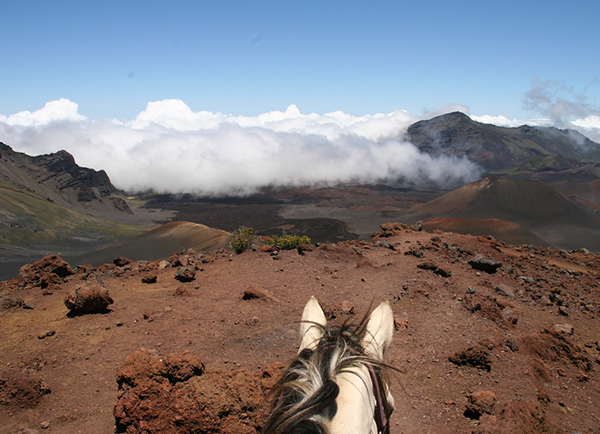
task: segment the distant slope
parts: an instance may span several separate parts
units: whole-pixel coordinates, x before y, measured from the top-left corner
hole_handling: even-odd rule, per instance
[[[69,262],[76,264],[82,264],[89,263],[93,265],[99,265],[112,262],[115,257],[124,256],[134,260],[155,260],[165,258],[179,250],[191,248],[210,251],[228,246],[230,233],[200,224],[188,222],[171,222],[145,232],[137,237],[129,238],[121,243],[107,246],[99,249],[73,258],[69,258]]]
[[[544,160],[544,164],[563,169],[567,166],[573,167],[583,162],[600,162],[600,145],[590,140],[576,131],[544,127],[536,127],[525,125],[515,128],[502,127],[476,122],[461,112],[454,112],[426,120],[417,122],[408,128],[406,138],[421,150],[434,155],[464,155],[490,172],[502,172],[523,164]]]
[[[436,218],[449,219],[499,219],[518,224],[550,244],[564,248],[586,247],[595,251],[600,251],[600,218],[582,206],[565,197],[549,186],[539,181],[518,180],[509,178],[488,177],[462,187],[427,203],[413,208],[399,219],[408,223]]]
[[[38,250],[73,249],[90,249],[107,242],[114,242],[122,238],[135,235],[140,232],[131,227],[106,220],[62,206],[53,202],[43,199],[32,193],[25,192],[14,187],[0,184],[0,244]]]
[[[122,196],[112,184],[106,172],[81,167],[76,164],[72,155],[65,151],[33,157],[26,154],[14,151],[10,146],[0,143],[0,182],[7,185],[37,196],[44,200],[79,211],[91,213],[132,213]]]

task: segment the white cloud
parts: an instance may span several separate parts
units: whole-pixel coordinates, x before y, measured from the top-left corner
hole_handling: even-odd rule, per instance
[[[578,119],[571,122],[573,128],[578,130],[592,140],[600,143],[600,116],[596,115],[591,115],[584,118]]]
[[[102,119],[90,120],[77,112],[77,105],[67,100],[48,102],[41,110],[0,117],[0,140],[19,151],[34,155],[65,149],[74,155],[77,163],[83,166],[106,170],[116,187],[129,191],[153,190],[161,192],[194,192],[204,194],[245,194],[267,185],[305,185],[351,181],[374,182],[381,179],[402,177],[411,182],[431,181],[446,182],[452,180],[466,182],[476,179],[480,173],[476,165],[464,158],[433,157],[419,152],[414,146],[399,139],[409,125],[418,119],[401,110],[385,114],[354,116],[341,112],[334,112],[323,115],[302,113],[293,104],[284,111],[273,111],[253,117],[229,115],[204,111],[194,112],[181,100],[167,100],[152,102],[134,119],[129,121]]]
[[[45,125],[53,122],[68,121],[84,121],[86,117],[78,113],[78,105],[68,99],[60,98],[62,99],[51,101],[46,103],[43,108],[33,112],[27,111],[23,111],[7,116],[0,114],[0,122],[10,125],[27,126],[25,127]]]
[[[502,115],[495,116],[489,115],[484,115],[480,116],[470,115],[470,118],[477,122],[496,125],[506,127],[518,127],[523,125],[538,126],[548,126],[552,125],[551,119],[541,118],[517,119],[509,119]]]

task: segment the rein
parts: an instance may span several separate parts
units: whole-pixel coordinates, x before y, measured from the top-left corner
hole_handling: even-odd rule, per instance
[[[373,384],[374,394],[376,403],[374,411],[374,419],[376,423],[378,432],[380,434],[389,434],[389,420],[387,415],[385,411],[383,391],[380,382],[374,369],[372,365],[366,364],[367,368],[369,372],[370,377]]]

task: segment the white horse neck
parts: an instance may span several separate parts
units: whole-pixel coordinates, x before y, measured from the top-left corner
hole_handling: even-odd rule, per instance
[[[365,366],[358,366],[349,369],[337,376],[336,381],[339,387],[339,393],[336,399],[337,411],[333,419],[329,422],[328,429],[331,434],[377,434],[377,427],[373,417],[376,402],[374,397],[373,386],[368,370]]]

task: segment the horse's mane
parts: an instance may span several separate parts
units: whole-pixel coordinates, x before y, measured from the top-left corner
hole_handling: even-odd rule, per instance
[[[310,324],[323,329],[323,335],[314,350],[304,349],[291,364],[271,391],[273,406],[271,414],[263,427],[262,434],[326,434],[326,423],[335,416],[337,409],[335,402],[339,392],[339,388],[335,380],[339,374],[362,364],[368,364],[373,367],[378,383],[383,384],[383,376],[387,367],[383,362],[365,353],[361,344],[366,332],[366,316],[357,324],[346,322],[338,327],[324,327],[315,323]]]

